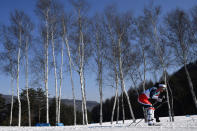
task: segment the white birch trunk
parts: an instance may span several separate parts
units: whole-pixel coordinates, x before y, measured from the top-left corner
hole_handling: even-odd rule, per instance
[[[111,120],[111,124],[113,124],[113,119],[116,105],[116,103],[118,95],[118,76],[116,66],[115,68],[115,77],[116,89],[114,101],[112,112]]]
[[[48,46],[47,44],[46,53],[46,78],[45,82],[46,96],[46,122],[49,123],[49,107],[48,94]]]
[[[169,96],[169,92],[167,88],[166,90],[167,96],[168,105],[169,111],[168,109],[169,117],[169,121],[172,122],[172,112],[170,102]],[[165,85],[167,85],[167,76],[165,67],[163,67],[164,71],[163,70],[164,74],[164,77]]]
[[[102,102],[103,104],[102,100],[103,102],[102,98],[103,100],[102,91],[102,72],[100,72],[99,75],[99,85],[100,99],[100,125],[102,125],[103,118],[103,114],[102,111],[103,113],[102,108]],[[100,73],[101,73],[101,74],[100,75]]]
[[[56,98],[55,96],[56,104],[56,123],[58,123],[58,96],[57,81],[57,73],[56,69],[57,71],[56,67],[57,69],[56,65],[56,61],[55,50],[54,40],[53,31],[52,33],[52,37],[51,35],[52,39],[52,49],[53,61],[54,71],[55,85],[55,90]]]
[[[121,45],[120,47],[121,43],[121,38],[119,38],[118,46],[119,50],[119,67],[120,75],[121,87],[126,96],[130,111],[131,116],[134,122],[136,121],[135,118],[132,108],[130,102],[129,97],[125,88],[124,79],[122,68],[122,64],[121,51]]]
[[[12,125],[12,121],[13,113],[13,102],[14,98],[13,100],[14,94],[14,89],[13,85],[14,79],[15,78],[11,77],[11,91],[12,89],[11,93],[12,91],[11,95],[12,93],[11,102],[10,116],[10,127]]]
[[[80,82],[81,86],[82,100],[82,115],[83,119],[82,117],[83,121],[83,125],[85,125],[85,115],[84,102],[84,88],[83,90],[84,87],[82,75],[81,70],[80,73]]]
[[[81,84],[82,92],[82,96],[84,107],[83,105],[84,109],[84,114],[85,124],[88,124],[87,114],[86,101],[85,94],[84,79],[84,47],[83,34],[81,30],[80,32],[80,36],[81,40],[80,38],[81,46],[81,55],[80,59],[81,57],[80,66],[80,76]]]
[[[122,89],[121,97],[122,109],[122,115],[123,113],[122,117],[123,125],[125,120],[125,116],[124,103],[124,91]]]
[[[170,94],[169,97],[171,94],[171,99],[172,97],[171,102],[171,112],[172,118],[172,122],[174,122],[174,107],[173,109],[174,105],[174,101],[172,92],[168,79],[167,82],[167,86],[169,89]]]
[[[88,124],[88,119],[87,108],[86,95],[86,90],[85,79],[84,74],[83,72],[84,85],[84,108],[85,112],[83,113],[85,113],[85,117],[86,125]]]
[[[63,51],[64,49],[64,45],[62,41],[61,55],[61,62],[60,75],[60,84],[59,93],[59,97],[58,110],[58,123],[60,123],[61,118],[60,120],[61,106],[61,94],[62,84],[63,74],[63,70],[62,72],[63,68],[63,59],[64,55]]]
[[[187,78],[189,84],[189,88],[191,93],[195,108],[197,109],[197,101],[196,94],[195,94],[193,85],[189,72],[187,68],[187,67],[186,63],[187,64],[186,60],[187,62],[186,50],[185,52],[186,48],[185,50],[182,48],[183,55],[184,59],[183,61],[184,63],[184,67]],[[180,42],[181,46],[182,47],[185,47],[183,45],[185,44],[181,43]]]
[[[21,28],[20,30],[19,33],[20,31],[19,38],[18,52],[17,61],[17,90],[18,102],[19,106],[18,119],[18,125],[20,128],[21,124],[21,107],[20,94],[19,83],[19,79],[20,65],[20,56],[22,43],[21,36]]]
[[[143,52],[143,56],[144,70],[144,74],[143,87],[143,91],[145,92],[146,78],[146,60],[145,51],[143,47],[142,46],[143,50],[142,48]]]
[[[68,42],[67,36],[65,34],[64,39],[64,41],[66,45],[67,49],[67,54],[69,58],[69,67],[70,77],[72,88],[73,101],[74,113],[74,125],[76,125],[76,101],[75,97],[74,84],[72,76],[72,61],[71,57],[70,48]],[[66,31],[65,30],[65,25],[64,28],[64,35]]]
[[[169,117],[169,121],[172,122],[172,112],[170,103],[169,94],[168,87],[166,90],[167,95],[167,99],[168,103],[167,101],[168,105],[168,109]],[[160,55],[160,59],[162,64],[164,76],[165,85],[167,85],[167,80],[166,67],[165,68],[164,63],[162,58]]]
[[[47,35],[46,36],[45,51],[45,85],[46,99],[46,123],[49,123],[49,108],[48,93],[48,52],[49,38],[48,23],[46,20]],[[47,14],[47,20],[48,18],[48,12]]]
[[[136,92],[138,97],[139,97],[139,92],[138,91],[136,82],[132,76],[131,77],[132,81],[133,81]],[[148,122],[147,117],[147,112],[145,108],[143,106],[142,108],[144,116],[145,122]],[[140,73],[139,71],[138,73]],[[145,89],[145,88],[144,87],[144,89]]]
[[[119,95],[117,93],[117,111],[116,124],[118,124],[119,120]]]
[[[80,65],[79,70],[80,68],[79,72],[80,80],[81,89],[82,99],[82,122],[84,126],[85,124],[85,116],[84,103],[84,86],[83,82],[84,78],[83,80],[83,73],[82,75],[83,71],[82,64],[82,59],[80,55]],[[81,55],[81,52],[80,43],[78,49],[78,54]]]
[[[161,51],[162,53],[161,48],[159,44],[159,39],[157,33],[157,28],[153,20],[152,23],[152,24],[154,28],[154,33],[156,40],[156,45],[154,45],[155,47],[155,51],[157,54],[159,58],[162,65],[164,76],[165,74],[165,84],[167,84],[166,75],[166,66],[165,66],[163,58],[161,53]],[[169,118],[170,122],[172,121],[171,117],[172,119],[171,110],[169,98],[168,88],[166,89],[167,91],[166,90],[167,94],[167,98],[168,104]]]
[[[144,70],[144,74],[143,87],[143,92],[145,92],[146,78],[146,60],[145,51],[144,47],[142,47],[143,57]],[[145,122],[148,122],[147,116],[147,112],[145,108],[143,107],[142,106],[144,114]],[[139,97],[139,94],[138,95]]]
[[[82,106],[83,120],[83,124],[88,124],[87,110],[86,105],[86,97],[85,93],[84,78],[84,52],[85,48],[83,35],[82,28],[81,14],[79,13],[81,13],[81,9],[79,7],[78,10],[78,25],[79,31],[78,29],[79,33],[78,31],[79,35],[78,54],[80,59],[79,66],[79,70],[78,72],[80,76],[81,91],[82,93]],[[80,47],[81,45],[81,49]]]
[[[189,85],[190,91],[192,95],[192,99],[193,99],[196,110],[197,108],[197,100],[194,90],[192,81],[188,70],[186,64],[186,62],[184,62],[184,66],[187,78]]]
[[[28,118],[29,122],[29,126],[31,126],[31,110],[30,105],[29,94],[28,87],[29,89],[28,84],[28,40],[26,40],[26,44],[25,53],[26,53],[25,57],[26,61],[26,75],[25,73],[26,81],[26,93],[28,108],[28,116],[29,120]]]
[[[102,114],[103,110],[102,112],[103,98],[102,94],[103,96],[102,89],[102,62],[101,53],[100,46],[101,46],[99,41],[98,34],[99,33],[96,33],[96,37],[97,43],[96,41],[97,45],[97,52],[96,50],[97,54],[97,59],[96,57],[97,61],[98,75],[99,87],[100,101],[100,125],[102,125],[103,117],[103,112]]]
[[[66,30],[66,27],[64,19],[62,22],[63,30],[63,40],[67,48],[67,53],[69,60],[69,67],[70,77],[72,88],[73,103],[73,107],[74,109],[73,113],[74,117],[74,125],[76,125],[76,116],[77,118],[76,113],[76,102],[75,95],[74,84],[72,74],[72,60],[70,51],[70,47],[68,41]]]

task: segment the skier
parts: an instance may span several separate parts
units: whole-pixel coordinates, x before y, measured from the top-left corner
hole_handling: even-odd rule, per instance
[[[157,102],[162,102],[162,101],[164,97],[161,97],[160,94],[161,93],[168,87],[164,84],[156,84],[155,86],[146,90],[146,91],[139,95],[138,101],[143,107],[144,105],[145,110],[147,111],[147,115],[148,125],[150,126],[155,125],[154,120],[154,113],[155,109],[153,105],[153,104],[149,101],[153,99],[159,101]]]

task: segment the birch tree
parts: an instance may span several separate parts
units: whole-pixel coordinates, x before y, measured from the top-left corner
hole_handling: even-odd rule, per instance
[[[188,16],[186,12],[180,9],[177,9],[173,11],[169,13],[168,13],[165,19],[165,23],[167,30],[167,35],[170,42],[170,46],[173,48],[174,54],[179,65],[180,64],[184,66],[184,67],[187,78],[187,80],[189,84],[189,89],[191,93],[194,104],[196,109],[197,109],[197,101],[196,96],[194,91],[194,87],[192,82],[191,77],[188,70],[187,64],[190,62],[191,62],[192,47],[193,47],[192,45],[194,41],[194,36],[192,31],[191,20],[189,16]]]
[[[30,19],[30,18],[26,16],[25,19],[24,26],[23,24],[24,28],[24,32],[25,46],[25,62],[26,60],[25,65],[25,73],[26,85],[25,83],[26,89],[26,93],[28,108],[28,114],[29,126],[31,126],[31,109],[28,90],[29,86],[28,78],[29,70],[29,60],[28,56],[31,42],[32,42],[32,33],[34,26],[33,28],[33,24]]]
[[[63,10],[63,9],[60,3],[58,3],[58,1],[51,0],[51,11],[49,12],[50,22],[49,30],[50,34],[50,40],[52,47],[52,51],[53,65],[54,71],[55,89],[55,94],[56,112],[56,123],[59,123],[60,119],[60,105],[58,104],[61,104],[61,95],[62,79],[62,75],[63,59],[64,55],[63,57],[63,44],[62,42],[61,49],[61,59],[60,76],[60,81],[59,94],[59,98],[58,95],[58,71],[57,73],[58,68],[58,64],[56,58],[58,54],[56,54],[57,50],[58,49],[60,45],[58,40],[59,36],[59,31],[60,33],[59,26],[60,22],[61,14]]]
[[[113,35],[112,38],[114,39],[117,50],[116,49],[117,53],[118,66],[119,74],[118,74],[120,79],[122,92],[123,93],[126,95],[127,100],[129,107],[130,112],[134,122],[135,122],[135,118],[133,112],[130,102],[129,97],[125,88],[124,74],[123,69],[123,56],[127,54],[128,53],[126,49],[130,49],[127,46],[129,45],[128,38],[129,40],[128,36],[129,30],[131,26],[132,18],[129,13],[121,14],[121,16],[117,14],[115,16],[114,14],[115,12],[112,13],[112,9],[111,11],[109,10],[107,19],[108,29],[111,35]],[[123,51],[123,47],[124,49]],[[123,102],[122,103],[123,105]]]
[[[17,88],[17,95],[19,107],[18,118],[18,126],[21,126],[21,108],[20,93],[19,80],[20,66],[22,55],[24,48],[25,42],[24,44],[25,38],[25,33],[27,33],[25,29],[26,29],[26,23],[28,20],[27,14],[26,16],[25,13],[21,11],[15,10],[15,12],[13,13],[11,13],[11,24],[8,30],[9,30],[10,35],[13,37],[12,41],[13,41],[12,43],[16,44],[17,54],[17,73],[16,77],[17,83],[16,82]]]
[[[125,20],[123,15],[123,18],[119,17],[118,19],[118,16],[115,20],[116,25],[117,24],[115,28],[116,34],[117,32],[118,42],[118,51],[119,55],[118,53],[119,61],[119,67],[120,75],[119,73],[120,78],[122,91],[125,93],[129,107],[131,115],[131,116],[133,119],[134,122],[135,120],[135,119],[132,108],[130,102],[129,97],[125,88],[124,76],[123,72],[122,53],[122,49],[121,45],[124,43],[122,43],[124,40],[123,35],[127,35],[126,34],[129,28],[130,24],[130,20],[129,16],[125,15]]]
[[[59,93],[59,97],[58,101],[59,99],[58,104],[58,123],[60,123],[60,121],[61,119],[60,120],[61,116],[60,117],[61,109],[61,92],[62,88],[63,76],[63,70],[64,58],[63,60],[64,56],[64,44],[65,43],[61,42],[61,58],[60,73],[60,82]]]
[[[36,6],[36,10],[35,10],[37,15],[40,19],[41,25],[41,33],[44,40],[44,54],[45,58],[44,63],[44,73],[45,85],[46,101],[46,123],[49,123],[49,105],[48,94],[49,96],[48,91],[48,77],[49,63],[48,65],[49,57],[49,50],[48,52],[49,44],[49,27],[50,21],[49,12],[51,9],[51,0],[38,0]]]
[[[104,57],[106,53],[105,52],[106,42],[105,38],[104,25],[102,20],[103,20],[102,16],[99,16],[98,14],[94,16],[93,21],[92,27],[93,29],[93,39],[94,43],[95,43],[93,47],[94,49],[94,57],[96,62],[97,68],[97,79],[99,87],[100,101],[100,125],[102,125],[103,117],[102,102],[103,104],[103,77],[104,61]]]
[[[136,19],[135,23],[136,27],[135,36],[136,34],[136,41],[137,43],[135,49],[136,47],[136,49],[135,53],[139,55],[135,56],[135,58],[132,58],[132,63],[133,63],[130,69],[130,76],[136,91],[139,96],[138,88],[137,90],[136,86],[137,88],[137,83],[142,83],[143,87],[143,92],[145,92],[146,87],[146,75],[148,68],[149,63],[148,62],[147,57],[149,46],[147,40],[147,26],[144,22],[143,18],[140,16]],[[143,111],[145,120],[147,123],[147,112],[143,106]]]
[[[67,51],[67,55],[69,59],[69,65],[70,79],[72,87],[73,104],[74,112],[73,110],[74,114],[73,114],[74,116],[74,125],[76,125],[76,104],[75,91],[73,79],[73,75],[72,71],[73,65],[73,61],[71,57],[71,51],[69,43],[69,38],[68,40],[69,34],[70,20],[71,18],[69,14],[64,13],[62,16],[61,23],[61,27],[62,31],[61,32],[61,36],[63,41],[66,46]]]
[[[112,110],[111,120],[111,124],[113,124],[115,108],[117,108],[117,114],[116,123],[118,123],[119,117],[119,94],[118,96],[119,88],[119,81],[118,70],[118,66],[117,61],[118,63],[117,56],[117,48],[115,44],[115,41],[113,35],[111,31],[111,29],[110,25],[106,25],[107,27],[106,26],[107,30],[106,28],[107,31],[105,32],[108,32],[110,37],[108,41],[107,39],[109,45],[106,45],[107,51],[105,51],[109,53],[106,53],[105,58],[107,62],[109,67],[108,67],[111,71],[110,70],[110,75],[115,84],[115,95],[114,102]],[[110,43],[112,44],[109,44]]]
[[[12,42],[12,38],[11,37],[7,26],[2,26],[2,27],[1,31],[3,32],[1,36],[2,36],[2,42],[3,52],[0,53],[1,64],[1,68],[3,72],[10,76],[11,90],[11,102],[10,115],[10,119],[9,124],[11,127],[12,123],[13,113],[14,93],[14,80],[16,80],[17,66],[17,60],[15,56],[17,56],[17,54],[16,45]]]
[[[148,66],[146,65],[149,65],[147,58],[148,60],[148,52],[149,46],[147,36],[148,38],[148,33],[149,33],[147,29],[148,24],[145,24],[146,21],[142,18],[144,17],[142,17],[141,16],[137,18],[136,23],[136,33],[137,39],[136,39],[138,43],[139,47],[139,53],[141,57],[142,62],[141,60],[141,62],[138,60],[139,61],[138,63],[142,63],[143,67],[143,91],[145,91],[146,77],[146,73],[148,69]],[[139,74],[140,76],[142,75],[140,74]],[[141,58],[137,58],[139,59]]]
[[[119,80],[117,70],[115,66],[114,70],[115,74],[115,95],[113,107],[112,111],[111,120],[111,124],[113,124],[113,119],[116,105],[117,107],[117,113],[116,124],[118,124],[119,116],[119,102],[118,89],[118,85],[119,87],[118,82],[118,78]]]
[[[113,18],[115,14],[114,13],[116,9],[114,6],[110,6],[106,8],[104,14],[105,12],[104,23],[105,29],[107,42],[106,49],[107,49],[105,57],[106,60],[105,60],[108,64],[110,71],[109,73],[113,80],[114,80],[115,86],[115,96],[112,111],[111,120],[111,124],[113,124],[115,108],[117,108],[117,114],[116,123],[118,123],[119,117],[119,97],[118,92],[119,82],[119,78],[118,71],[119,73],[118,66],[117,48],[116,41],[116,39],[114,35],[113,29],[112,28],[112,24],[110,20],[110,18]],[[122,109],[124,113],[124,108],[122,108]]]
[[[148,30],[149,30],[149,41],[152,48],[152,50],[150,54],[152,53],[152,57],[148,57],[153,59],[151,59],[151,60],[155,68],[152,69],[159,69],[159,68],[163,70],[165,84],[167,85],[167,68],[168,68],[171,61],[170,49],[168,47],[167,49],[167,44],[161,36],[162,36],[162,29],[163,28],[159,27],[159,18],[161,13],[161,9],[160,6],[155,6],[157,7],[149,6],[151,7],[146,7],[144,10],[144,18],[146,22]],[[172,114],[170,101],[169,96],[169,86],[166,91],[167,93],[168,108],[169,114],[169,118],[171,122],[172,120]]]
[[[64,56],[64,44],[62,41],[61,48],[61,61],[60,74],[60,82],[59,93],[58,106],[58,123],[60,123],[61,118],[60,120],[61,115],[60,117],[61,109],[61,92],[62,88],[63,74],[63,65],[64,61],[63,63],[64,59],[63,60]]]
[[[75,45],[72,46],[73,49],[71,50],[73,51],[72,56],[74,57],[73,60],[75,64],[77,67],[77,71],[80,77],[80,81],[82,98],[82,108],[83,120],[83,124],[88,124],[87,110],[86,101],[85,86],[84,72],[85,64],[87,61],[90,54],[89,52],[91,51],[89,47],[90,46],[89,41],[88,34],[87,36],[88,28],[88,22],[89,24],[86,14],[86,12],[88,8],[88,5],[85,0],[74,0],[76,1],[71,1],[71,5],[72,4],[74,8],[76,13],[74,23],[73,29],[74,31],[72,38]]]
[[[42,36],[41,39],[37,39],[36,42],[31,47],[34,53],[32,54],[32,58],[29,64],[30,64],[31,79],[30,83],[32,87],[38,87],[37,90],[35,102],[38,103],[38,110],[36,110],[36,114],[37,112],[38,114],[38,122],[40,123],[42,118],[42,120],[45,120],[45,116],[41,114],[45,114],[46,112],[46,93],[42,90],[42,86],[43,88],[45,84],[45,67],[44,48],[44,44],[39,44],[42,43],[44,41]],[[35,112],[35,109],[33,109],[34,110]]]
[[[145,92],[146,80],[146,75],[147,71],[151,69],[151,62],[152,60],[148,58],[151,58],[149,54],[151,53],[150,46],[151,48],[149,40],[150,36],[149,37],[150,31],[150,25],[148,21],[142,16],[139,16],[136,20],[136,37],[137,43],[138,57],[140,58],[136,58],[139,60],[135,63],[139,63],[137,65],[137,67],[134,67],[134,69],[133,75],[134,75],[141,80],[143,87],[143,92]],[[145,117],[145,121],[147,121],[146,116],[147,116],[147,112],[143,106],[144,115]],[[132,78],[133,84],[134,82],[134,78]],[[136,68],[136,71],[135,69]]]
[[[63,75],[64,53],[64,42],[60,40],[61,38],[61,25],[62,15],[64,11],[63,8],[62,4],[58,1],[53,1],[52,6],[52,22],[51,35],[51,39],[53,55],[53,61],[54,71],[55,81],[56,99],[56,123],[60,123],[61,118],[60,120],[61,106],[61,95],[62,89]],[[58,62],[56,62],[57,60],[56,61],[55,51],[56,51],[58,56],[58,52],[60,52],[61,60],[59,70],[57,73],[58,67]],[[59,73],[59,95],[58,97],[58,93],[57,80],[58,82],[57,76]]]

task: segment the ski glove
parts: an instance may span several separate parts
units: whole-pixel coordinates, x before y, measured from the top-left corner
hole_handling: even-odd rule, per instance
[[[157,99],[158,102],[162,102],[162,99],[160,98]]]

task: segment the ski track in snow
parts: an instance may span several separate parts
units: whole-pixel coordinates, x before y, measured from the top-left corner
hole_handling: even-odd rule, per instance
[[[71,126],[55,127],[56,126],[48,127],[12,127],[0,126],[0,131],[159,131],[157,130],[164,131],[197,131],[197,115],[194,115],[190,116],[176,116],[175,118],[175,122],[169,122],[169,118],[167,117],[162,117],[160,118],[161,122],[161,126],[148,126],[143,119],[140,123],[139,121],[142,119],[138,119],[137,118],[136,123],[132,123],[132,120],[126,120],[124,125],[121,120],[117,125],[115,121],[111,126],[110,122],[103,123],[103,124],[101,127],[98,123],[94,124],[90,124],[85,126],[79,125],[75,126]]]

